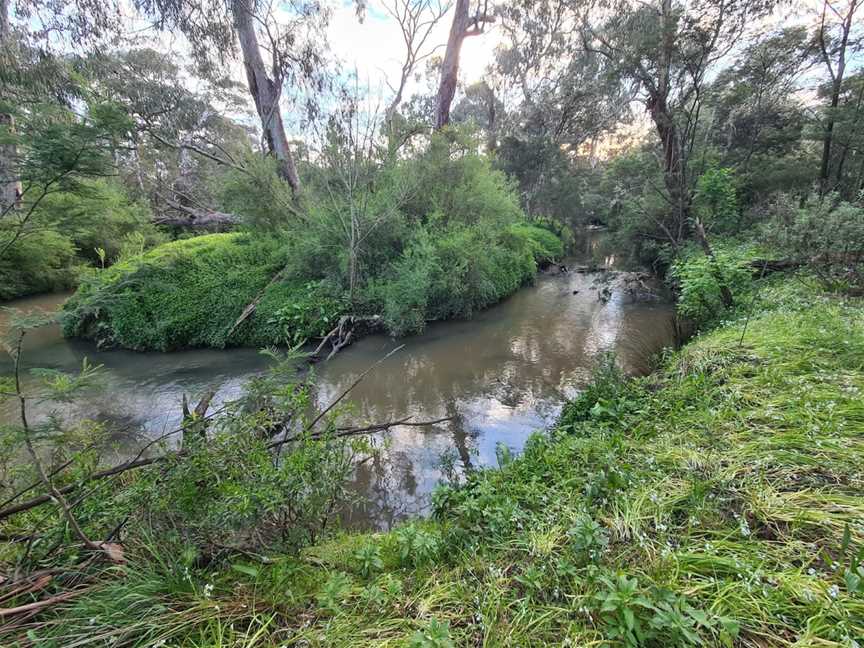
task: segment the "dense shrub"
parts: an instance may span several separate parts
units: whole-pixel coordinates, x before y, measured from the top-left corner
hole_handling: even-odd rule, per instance
[[[449,232],[437,239],[425,233],[418,238],[393,265],[390,272],[370,287],[371,301],[377,305],[390,332],[397,335],[420,332],[428,321],[455,318],[465,318],[511,294],[534,277],[538,262],[560,256],[563,252],[562,242],[547,230],[520,223],[498,233],[480,228],[468,228]]]
[[[504,175],[479,154],[471,134],[457,130],[434,136],[427,150],[411,159],[392,161],[380,168],[368,160],[345,160],[317,170],[301,208],[291,202],[276,179],[274,165],[264,162],[250,167],[256,182],[226,181],[222,207],[243,213],[248,233],[204,236],[168,244],[120,262],[86,284],[69,304],[64,332],[136,349],[171,349],[188,346],[296,344],[327,333],[341,314],[380,315],[389,334],[402,335],[421,331],[428,321],[466,317],[508,296],[534,277],[538,265],[563,256],[563,240],[549,227],[526,223],[513,190]],[[261,298],[252,316],[229,337],[230,328],[247,305],[260,294]],[[349,192],[345,188],[344,165],[365,179]]]
[[[149,208],[139,203],[131,202],[119,186],[109,181],[88,179],[77,183],[73,190],[46,194],[30,216],[28,224],[16,238],[16,228],[5,230],[0,227],[0,250],[4,250],[8,240],[8,249],[0,255],[0,301],[30,294],[73,288],[84,265],[110,264],[131,248],[142,251],[168,239],[151,222]]]
[[[34,232],[19,239],[0,260],[0,300],[6,300],[30,294],[70,289],[76,281],[77,271],[75,267],[75,249],[69,238],[51,230]]]
[[[145,204],[131,201],[119,185],[102,180],[90,180],[81,183],[75,192],[62,192],[48,195],[40,204],[38,219],[52,224],[58,232],[70,237],[80,257],[93,265],[100,264],[98,249],[104,250],[106,263],[113,263],[123,251],[124,242],[131,236],[140,237],[145,249],[166,241],[168,237],[152,224],[150,210]]]
[[[864,291],[864,209],[859,205],[841,201],[834,195],[824,197],[812,196],[802,205],[790,196],[781,194],[763,209],[763,239],[767,245],[794,260],[808,264],[826,289],[850,292],[860,294]]]
[[[318,334],[327,323],[323,319],[338,313],[322,313],[319,309],[325,304],[337,310],[337,303],[318,299],[314,288],[307,285],[288,285],[270,281],[284,264],[284,249],[277,239],[252,237],[237,233],[208,235],[165,244],[143,255],[118,263],[81,287],[67,305],[64,329],[65,334],[92,338],[103,344],[117,344],[128,348],[167,350],[182,347],[206,346],[221,347],[227,344],[256,344],[291,342],[306,334]],[[253,316],[228,339],[229,330],[248,304],[268,287]],[[280,310],[285,304],[300,304],[299,311],[287,313]]]
[[[713,258],[695,250],[689,251],[673,264],[670,275],[678,291],[678,309],[681,314],[702,325],[717,319],[725,310],[721,290],[724,285],[730,292],[737,305],[748,299],[751,290],[753,269],[750,264],[754,255],[748,248],[715,246]]]

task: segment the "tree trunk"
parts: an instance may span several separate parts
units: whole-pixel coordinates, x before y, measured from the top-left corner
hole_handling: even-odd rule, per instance
[[[663,0],[662,6],[663,26],[663,38],[658,65],[658,75],[655,84],[650,85],[647,107],[661,142],[663,150],[663,159],[664,183],[667,189],[672,207],[676,214],[674,227],[667,229],[674,246],[678,246],[688,230],[691,197],[686,185],[686,168],[678,129],[668,103],[671,79],[671,62],[675,38],[675,25],[672,15],[672,0]]]
[[[0,144],[0,218],[16,208],[20,201],[21,191],[21,185],[17,177],[15,160],[17,156],[17,150],[15,144]],[[0,113],[0,133],[12,133],[14,129],[14,116],[6,113]]]
[[[17,175],[16,167],[17,149],[14,144],[1,144],[0,149],[0,218],[19,204],[21,193],[21,185]],[[8,0],[0,0],[0,50],[11,47],[11,31],[9,18],[10,5]],[[15,127],[13,115],[6,113],[0,113],[0,132],[13,133]]]
[[[488,130],[487,150],[489,154],[494,154],[497,150],[498,141],[497,140],[497,120],[496,97],[495,91],[492,87],[487,85],[488,90],[488,94],[487,98],[488,102],[487,106]]]
[[[675,224],[669,231],[673,238],[672,243],[677,246],[688,229],[688,221],[690,217],[690,208],[691,198],[687,189],[684,164],[682,159],[680,140],[677,127],[663,97],[650,97],[648,105],[649,111],[662,145],[664,158],[663,171],[664,183],[668,192],[671,206],[676,213]]]
[[[442,67],[436,103],[435,124],[436,131],[450,123],[450,108],[455,95],[458,79],[459,62],[462,44],[465,38],[483,33],[484,24],[494,22],[494,18],[488,14],[485,7],[474,16],[470,16],[470,0],[456,0],[454,16],[449,35]]]
[[[839,104],[839,100],[841,88],[842,77],[838,77],[832,85],[832,89],[830,109],[823,139],[823,149],[820,167],[819,183],[820,187],[820,192],[823,194],[830,190],[829,184],[830,164],[831,151],[832,147],[834,126],[835,120],[834,115]]]
[[[839,187],[843,194],[842,187],[844,175],[844,167],[851,146],[853,141],[857,135],[859,119],[861,114],[862,102],[864,102],[864,80],[860,84],[859,91],[857,96],[854,116],[846,140],[843,144],[843,152],[838,163],[835,175],[835,187]],[[849,197],[856,195],[847,192],[846,195]]]
[[[450,120],[450,109],[455,94],[458,78],[459,61],[462,44],[465,38],[470,22],[469,10],[470,6],[470,0],[456,0],[455,12],[449,35],[442,67],[436,104],[435,125],[436,130],[446,126]]]
[[[268,74],[260,50],[255,30],[251,5],[252,0],[233,0],[232,7],[235,27],[239,38],[249,90],[254,100],[268,150],[279,162],[279,174],[291,187],[296,197],[301,188],[295,162],[290,150],[280,110],[279,101],[281,89]]]
[[[847,14],[843,19],[841,25],[841,37],[837,54],[837,61],[836,72],[832,67],[829,55],[825,46],[825,11],[829,1],[825,0],[823,5],[822,20],[819,35],[819,41],[822,48],[823,60],[827,67],[832,79],[832,86],[830,108],[828,115],[823,142],[823,149],[819,177],[820,193],[824,194],[833,188],[829,186],[830,170],[830,161],[835,121],[835,114],[838,106],[844,78],[846,63],[846,51],[852,27],[853,17],[859,5],[858,0],[852,0],[849,5]]]

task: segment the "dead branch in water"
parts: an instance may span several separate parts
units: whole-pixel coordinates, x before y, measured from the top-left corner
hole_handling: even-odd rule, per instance
[[[381,319],[379,315],[367,316],[348,315],[340,317],[337,325],[323,338],[318,346],[310,356],[310,361],[317,361],[321,352],[329,341],[331,345],[331,350],[326,359],[329,360],[339,351],[352,342],[355,330],[360,323],[371,322],[378,324]]]

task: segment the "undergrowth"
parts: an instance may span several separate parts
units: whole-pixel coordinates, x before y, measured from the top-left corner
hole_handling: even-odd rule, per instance
[[[548,230],[521,222],[504,229],[482,228],[457,228],[415,238],[407,251],[373,275],[352,304],[347,291],[332,276],[295,268],[294,244],[282,237],[235,233],[207,235],[171,242],[120,262],[87,279],[65,306],[64,335],[94,339],[99,345],[165,351],[186,347],[202,347],[294,345],[327,335],[342,314],[378,315],[390,334],[401,335],[422,331],[427,321],[467,317],[509,295],[534,278],[538,264],[563,256],[562,240]],[[242,313],[257,298],[253,312],[240,326],[233,326]]]
[[[758,288],[757,310],[700,337],[672,356],[651,377],[626,381],[607,367],[598,383],[565,409],[557,429],[532,435],[522,455],[435,492],[433,519],[404,525],[388,533],[344,535],[294,556],[245,556],[222,566],[199,567],[176,556],[158,556],[130,547],[135,565],[106,576],[103,584],[67,603],[37,631],[41,646],[102,645],[110,638],[117,645],[226,646],[691,646],[859,646],[864,635],[864,470],[861,459],[864,448],[864,321],[860,301],[824,296],[804,280],[772,281]]]

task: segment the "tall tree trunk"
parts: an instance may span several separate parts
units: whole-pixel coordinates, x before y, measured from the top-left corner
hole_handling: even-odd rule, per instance
[[[488,92],[487,97],[488,138],[487,143],[487,150],[489,154],[493,154],[497,151],[498,139],[498,131],[496,101],[496,95],[495,91],[492,87],[487,85]]]
[[[459,62],[462,44],[467,37],[483,33],[484,25],[494,21],[493,17],[488,14],[484,5],[484,10],[471,17],[470,12],[470,0],[456,0],[455,12],[449,35],[442,67],[436,103],[435,124],[435,130],[440,129],[448,124],[450,120],[450,108],[455,95],[458,79]]]
[[[252,0],[234,0],[232,4],[233,18],[240,43],[249,90],[254,100],[268,150],[279,161],[279,174],[291,187],[296,196],[301,188],[295,162],[289,146],[280,110],[279,101],[281,90],[274,79],[269,76],[261,53],[255,29],[251,5]]]
[[[667,100],[671,90],[671,65],[672,55],[675,45],[675,24],[672,14],[672,0],[663,0],[661,7],[663,22],[663,36],[658,63],[658,75],[655,83],[648,88],[649,93],[647,107],[662,145],[664,181],[675,216],[675,224],[669,231],[674,239],[672,243],[677,246],[687,233],[691,199],[686,180],[686,167],[678,128]]]
[[[854,115],[851,126],[848,129],[848,134],[846,140],[843,144],[843,152],[840,157],[835,174],[835,186],[840,188],[841,193],[844,193],[842,187],[844,176],[844,167],[851,146],[858,133],[858,126],[861,114],[862,102],[864,102],[864,79],[859,84],[859,90],[856,101],[856,105]],[[847,192],[846,195],[854,195]]]
[[[16,165],[17,149],[14,144],[0,144],[0,218],[18,205],[21,194],[21,185],[17,175]],[[11,55],[11,49],[10,4],[9,0],[0,0],[0,55],[4,58]],[[15,124],[13,114],[0,113],[0,132],[14,133]]]
[[[839,100],[841,88],[842,78],[838,77],[841,81],[835,81],[832,85],[832,90],[830,108],[823,138],[823,148],[820,166],[820,173],[819,178],[820,192],[823,194],[830,190],[829,181],[831,152],[832,148],[835,119],[834,115],[839,104]]]
[[[465,38],[469,25],[470,18],[469,14],[470,0],[457,0],[454,16],[449,35],[442,67],[436,104],[435,125],[436,130],[446,126],[450,120],[450,110],[457,86],[459,62],[462,44]]]
[[[852,27],[854,14],[861,4],[858,0],[851,0],[847,14],[841,21],[841,37],[837,52],[836,71],[833,66],[825,42],[825,22],[828,0],[824,0],[823,5],[822,20],[818,37],[822,55],[823,61],[828,69],[832,81],[830,106],[823,139],[823,149],[819,177],[820,193],[824,194],[832,189],[830,185],[830,162],[836,111],[838,106],[844,78],[846,63],[846,51]]]

